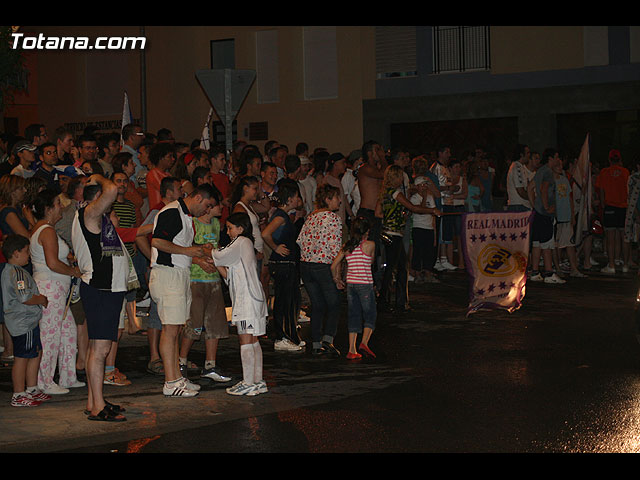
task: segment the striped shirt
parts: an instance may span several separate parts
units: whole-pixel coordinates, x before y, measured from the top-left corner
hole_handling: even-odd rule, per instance
[[[115,200],[112,205],[112,209],[117,215],[120,228],[132,228],[138,226],[137,214],[135,206],[130,200],[125,200],[121,202]],[[135,242],[125,242],[125,246],[130,256],[133,257],[136,253],[136,249]]]
[[[372,257],[364,253],[362,249],[362,243],[351,252],[344,255],[347,262],[347,275],[346,280],[347,284],[373,284],[372,271]]]

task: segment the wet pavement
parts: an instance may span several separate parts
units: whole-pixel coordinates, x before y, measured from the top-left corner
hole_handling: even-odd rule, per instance
[[[566,285],[528,284],[523,307],[515,312],[481,312],[466,318],[468,287],[465,273],[444,273],[441,284],[410,284],[410,298],[414,311],[406,314],[381,314],[370,345],[378,358],[358,361],[314,357],[309,353],[275,353],[272,341],[263,338],[264,374],[270,392],[253,397],[233,397],[223,391],[230,384],[217,384],[191,375],[203,388],[196,398],[165,398],[162,394],[162,378],[147,373],[148,350],[146,337],[123,334],[116,366],[132,380],[130,387],[105,386],[105,398],[126,407],[126,423],[91,422],[83,414],[87,387],[58,396],[36,408],[10,407],[11,386],[10,367],[0,368],[0,452],[194,452],[352,453],[366,452],[640,452],[640,352],[633,319],[637,282],[635,274],[608,276],[592,273],[587,279],[569,279]],[[220,342],[218,364],[237,381],[242,375],[236,334],[229,338]],[[335,344],[346,354],[346,303]],[[197,341],[189,359],[202,366],[205,345]],[[309,343],[309,324],[303,322],[300,335]]]

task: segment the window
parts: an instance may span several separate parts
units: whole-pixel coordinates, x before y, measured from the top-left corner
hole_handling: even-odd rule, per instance
[[[235,69],[235,44],[234,39],[224,39],[222,40],[213,40],[210,42],[211,62],[211,69]]]
[[[434,73],[457,72],[484,70],[490,70],[489,26],[437,26],[433,28]]]
[[[331,99],[338,97],[338,80],[336,34],[336,26],[303,27],[304,96],[306,100]]]
[[[416,26],[375,26],[376,64],[376,73],[378,79],[413,76],[417,76],[416,57]]]
[[[278,70],[279,66],[278,59],[278,32],[275,30],[256,31],[256,64],[257,86],[257,104],[275,103],[279,102],[279,81]]]

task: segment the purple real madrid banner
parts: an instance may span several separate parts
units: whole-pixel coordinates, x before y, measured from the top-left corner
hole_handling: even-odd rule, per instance
[[[520,308],[525,294],[526,275],[530,244],[530,229],[533,212],[517,212],[467,213],[462,215],[462,228],[461,237],[467,271],[470,277],[470,300],[467,315],[481,310],[494,309],[503,309],[512,312]]]

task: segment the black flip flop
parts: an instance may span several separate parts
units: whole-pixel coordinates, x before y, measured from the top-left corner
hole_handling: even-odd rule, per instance
[[[119,422],[126,421],[125,417],[112,411],[106,405],[102,411],[95,415],[90,415],[87,417],[89,420],[100,421],[115,422]]]
[[[103,410],[107,410],[111,412],[114,416],[116,416],[121,413],[126,411],[126,409],[125,408],[118,405],[112,404],[109,402],[105,401],[105,406]],[[90,411],[85,409],[84,414],[90,416],[91,412]],[[98,420],[96,419],[94,418],[94,420]]]

